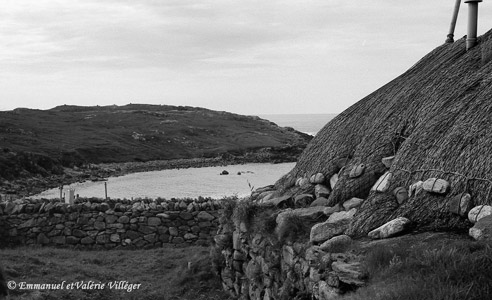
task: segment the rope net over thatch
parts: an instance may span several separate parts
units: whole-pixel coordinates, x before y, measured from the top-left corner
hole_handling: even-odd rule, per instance
[[[466,52],[465,37],[454,43],[440,46],[427,55],[405,73],[353,105],[326,125],[311,142],[300,157],[294,169],[276,183],[276,188],[283,191],[292,190],[295,178],[308,177],[321,171],[327,179],[338,172],[340,177],[328,200],[331,206],[354,197],[366,199],[356,215],[350,229],[351,234],[365,233],[399,216],[408,217],[418,228],[435,229],[455,229],[464,226],[467,221],[449,212],[449,200],[458,194],[466,192],[472,195],[473,205],[492,204],[492,61],[492,30],[481,37],[477,46]],[[401,186],[407,188],[411,184],[432,177],[446,179],[450,184],[452,189],[444,196],[424,192],[412,197],[400,206],[392,193],[394,189]],[[389,189],[383,193],[369,190],[387,169],[382,163],[381,158],[396,155],[388,171],[392,173]],[[351,179],[341,168],[364,163],[367,168],[361,177]]]

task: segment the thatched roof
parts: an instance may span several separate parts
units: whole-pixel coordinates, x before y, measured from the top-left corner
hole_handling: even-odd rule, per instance
[[[363,163],[367,166],[363,176],[352,179],[343,174],[329,198],[331,204],[340,203],[352,197],[363,197],[367,199],[356,215],[351,227],[351,234],[364,233],[398,216],[406,216],[419,228],[432,229],[454,229],[468,226],[467,221],[449,212],[449,200],[455,195],[465,192],[470,193],[475,205],[492,203],[492,61],[492,30],[481,37],[478,45],[467,52],[464,37],[452,44],[445,44],[437,48],[423,58],[405,73],[353,105],[326,125],[311,142],[300,157],[296,166],[289,174],[278,181],[276,187],[282,190],[288,189],[296,178],[321,172],[328,177],[338,172],[343,165]],[[400,206],[391,193],[395,188],[401,186],[408,187],[411,183],[431,177],[446,179],[451,183],[451,191],[445,196],[438,196],[423,192]],[[380,175],[387,170],[380,159],[393,155],[397,155],[389,171],[394,173],[388,193],[377,193],[369,190]]]

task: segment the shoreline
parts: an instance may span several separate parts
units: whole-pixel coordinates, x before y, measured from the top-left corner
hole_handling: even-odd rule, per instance
[[[143,162],[130,162],[112,163],[88,164],[80,167],[64,168],[63,174],[41,177],[21,178],[7,182],[11,191],[6,193],[0,192],[0,200],[10,200],[37,195],[44,191],[64,185],[68,185],[79,182],[92,181],[105,181],[110,177],[117,177],[134,173],[176,169],[228,166],[233,165],[240,165],[250,163],[283,163],[296,162],[298,153],[294,154],[285,152],[280,155],[273,155],[271,150],[264,153],[260,152],[250,153],[240,156],[217,157],[211,158],[198,158],[163,160],[158,160]]]

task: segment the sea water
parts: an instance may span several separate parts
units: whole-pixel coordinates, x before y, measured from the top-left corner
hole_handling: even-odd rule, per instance
[[[223,167],[213,167],[178,169],[135,173],[117,177],[109,177],[106,183],[108,197],[125,199],[146,198],[196,198],[200,196],[205,197],[219,198],[236,195],[240,197],[249,195],[252,189],[273,184],[281,177],[286,174],[294,167],[296,163],[284,163],[280,164],[254,164],[234,165]],[[299,131],[314,135],[328,122],[336,115],[332,114],[292,114],[290,115],[260,115],[261,118],[267,119],[281,126],[289,126]],[[85,181],[87,182],[73,184],[69,186],[63,186],[66,193],[69,187],[75,189],[75,193],[82,197],[92,197],[105,198],[105,182],[99,182]],[[32,198],[58,198],[60,194],[59,189],[55,188],[34,196]],[[228,171],[229,175],[218,175],[224,170]]]

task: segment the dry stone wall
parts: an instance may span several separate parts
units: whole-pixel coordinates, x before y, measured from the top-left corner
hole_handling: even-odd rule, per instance
[[[106,201],[95,199],[78,200],[73,205],[51,200],[20,200],[0,203],[0,247],[26,245],[70,246],[77,248],[104,249],[133,249],[161,247],[166,244],[184,245],[207,245],[216,233],[218,225],[218,218],[220,205],[218,200],[200,198],[196,200],[150,200],[132,201],[128,200]]]

